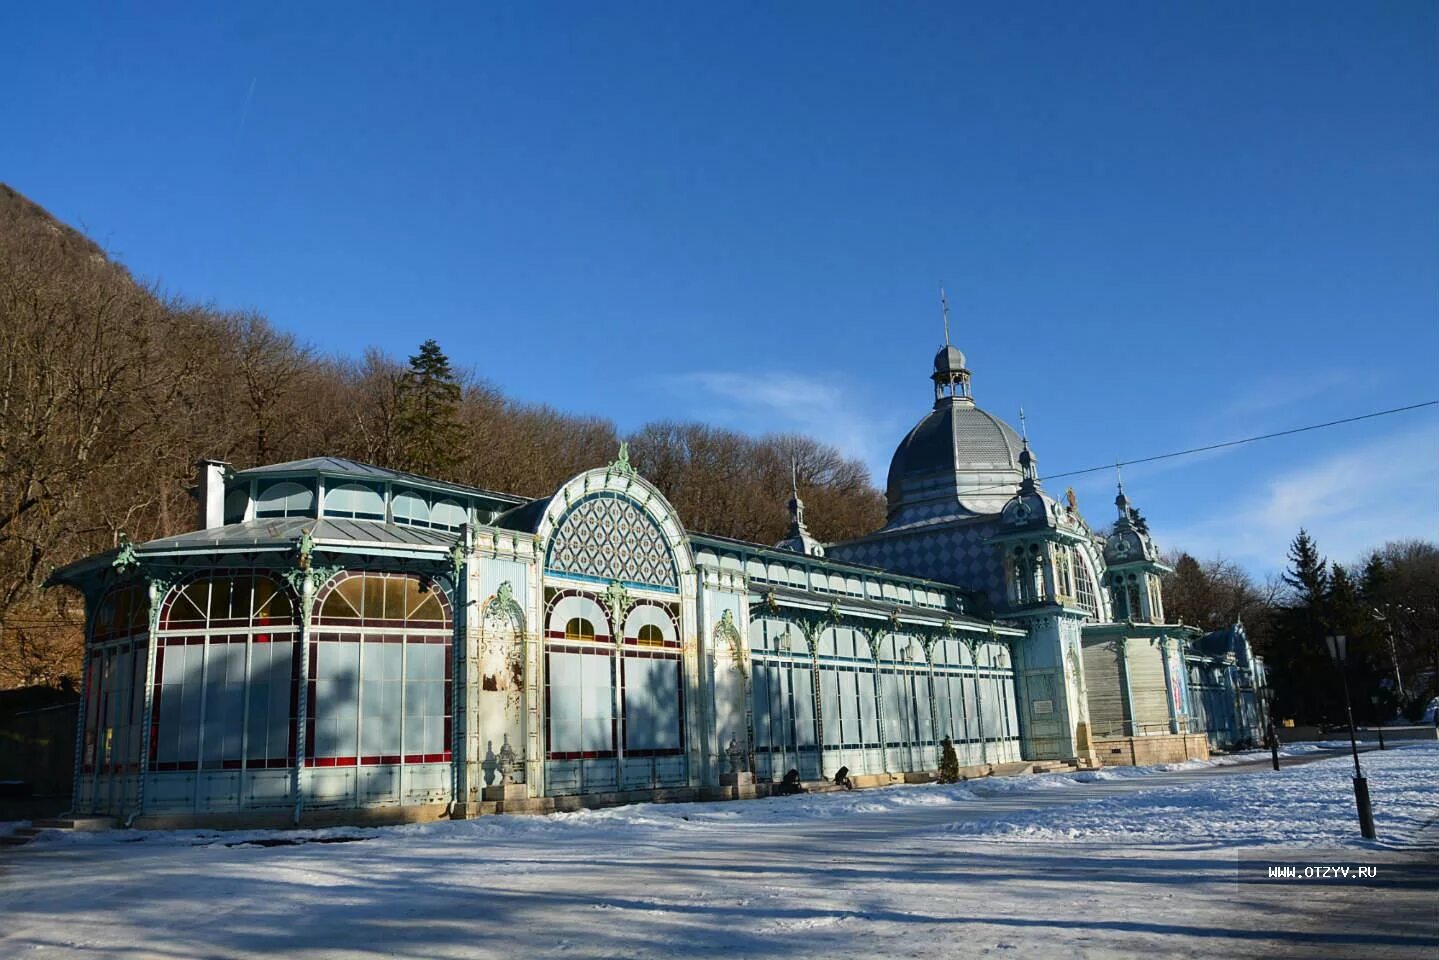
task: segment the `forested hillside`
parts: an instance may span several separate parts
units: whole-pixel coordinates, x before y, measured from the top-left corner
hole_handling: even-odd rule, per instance
[[[222,457],[238,468],[317,455],[336,455],[512,493],[543,497],[576,472],[614,459],[621,436],[609,420],[513,401],[479,372],[454,368],[437,343],[417,344],[415,356],[398,359],[373,350],[360,357],[332,354],[327,344],[303,344],[259,316],[182,302],[140,283],[92,242],[6,186],[0,184],[0,687],[59,681],[79,675],[81,605],[73,592],[39,587],[53,567],[113,546],[122,531],[138,542],[192,528],[194,464],[201,457]],[[691,530],[768,543],[783,537],[793,458],[811,526],[820,539],[837,540],[877,528],[883,521],[883,500],[862,464],[810,438],[788,434],[754,438],[698,423],[650,423],[628,436],[632,462],[667,494]]]

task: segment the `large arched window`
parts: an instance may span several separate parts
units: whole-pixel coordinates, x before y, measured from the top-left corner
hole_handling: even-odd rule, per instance
[[[279,581],[264,573],[237,572],[195,578],[174,589],[161,608],[154,682],[154,729],[149,751],[154,770],[283,768],[294,763],[293,695],[298,666],[298,629],[289,592]]]
[[[319,595],[305,670],[309,690],[305,765],[322,767],[399,763],[437,763],[451,760],[451,660],[453,623],[449,598],[437,584],[409,574],[344,572]]]

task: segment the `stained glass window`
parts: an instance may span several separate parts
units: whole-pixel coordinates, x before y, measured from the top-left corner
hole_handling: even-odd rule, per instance
[[[615,495],[601,494],[582,500],[561,518],[550,543],[546,563],[549,570],[599,579],[673,587],[677,585],[677,577],[669,546],[655,521],[632,501]]]

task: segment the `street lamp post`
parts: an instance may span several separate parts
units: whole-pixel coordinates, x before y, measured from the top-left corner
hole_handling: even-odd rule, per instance
[[[1333,635],[1325,637],[1331,657],[1339,668],[1343,685],[1345,703],[1355,770],[1353,781],[1353,786],[1362,836],[1366,839],[1375,839],[1376,836],[1367,782],[1361,770],[1357,749],[1357,743],[1347,680],[1347,672],[1345,668],[1347,640],[1344,635]]]
[[[1396,688],[1401,707],[1405,704],[1406,698],[1398,661],[1392,621],[1384,614],[1380,613],[1377,608],[1371,608],[1372,615],[1375,620],[1384,623],[1386,631],[1386,639],[1390,654],[1395,676]],[[1385,610],[1389,609],[1387,604]]]
[[[1384,739],[1383,730],[1382,698],[1377,695],[1371,696],[1371,702],[1375,707],[1374,714],[1378,719],[1376,723],[1376,729],[1378,737],[1379,750],[1387,750]]]

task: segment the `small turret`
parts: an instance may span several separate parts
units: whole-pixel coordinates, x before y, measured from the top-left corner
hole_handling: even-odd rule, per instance
[[[787,504],[790,515],[790,527],[786,538],[777,543],[775,547],[810,556],[824,557],[824,547],[808,531],[804,521],[804,504],[799,495],[797,483],[797,463],[792,459],[792,495]]]

